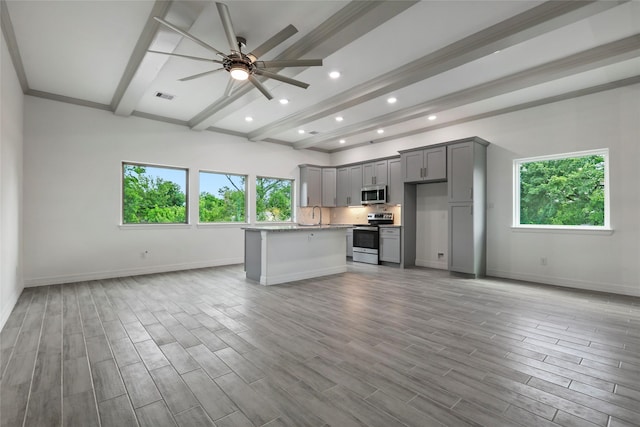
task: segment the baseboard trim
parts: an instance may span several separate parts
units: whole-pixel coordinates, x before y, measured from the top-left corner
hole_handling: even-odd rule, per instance
[[[260,276],[260,284],[265,285],[273,285],[307,279],[320,277],[323,276],[343,273],[347,271],[346,263],[345,265],[315,270],[297,272],[272,276],[267,277],[263,275]]]
[[[17,292],[15,291],[4,300],[2,305],[0,308],[0,330],[2,330],[11,313],[17,302],[21,294],[23,289],[21,289]]]
[[[448,267],[447,262],[443,261],[423,260],[416,259],[415,264],[416,266],[423,267],[438,269],[444,270],[448,270]]]
[[[601,292],[640,297],[640,286],[636,288],[621,284],[593,282],[559,277],[542,276],[533,274],[521,273],[491,269],[487,269],[487,276],[532,282],[537,283],[578,289]]]
[[[96,272],[57,276],[53,276],[25,279],[24,283],[25,287],[33,287],[96,280],[150,274],[161,273],[202,268],[222,266],[227,265],[240,264],[244,262],[243,258],[238,257],[236,258],[229,258],[212,261],[161,265],[137,268]]]

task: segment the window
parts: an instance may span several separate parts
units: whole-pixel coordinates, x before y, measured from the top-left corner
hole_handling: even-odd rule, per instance
[[[217,223],[246,222],[246,199],[245,188],[246,176],[240,175],[226,174],[200,171],[199,176],[200,190],[199,199],[199,221],[202,223]]]
[[[514,226],[554,228],[598,229],[609,229],[608,149],[514,160]]]
[[[292,211],[293,199],[292,194],[293,180],[261,177],[256,178],[256,209],[257,221],[292,221]]]
[[[186,195],[187,181],[187,170],[178,168],[154,166],[142,164],[123,163],[123,224],[148,224],[171,223],[187,223],[187,199]]]

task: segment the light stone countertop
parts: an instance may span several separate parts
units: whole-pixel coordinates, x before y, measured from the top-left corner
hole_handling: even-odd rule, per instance
[[[343,229],[352,228],[352,225],[344,224],[333,224],[313,225],[291,224],[283,224],[279,225],[264,225],[250,226],[242,227],[242,229],[252,231],[270,231],[277,232],[296,231],[319,230],[328,230]]]

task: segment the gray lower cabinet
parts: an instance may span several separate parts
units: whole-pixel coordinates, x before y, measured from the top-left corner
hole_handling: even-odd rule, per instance
[[[396,263],[400,263],[401,255],[401,243],[400,239],[401,231],[400,227],[380,227],[379,256],[380,261]]]
[[[461,204],[459,205],[449,205],[449,212],[450,231],[449,236],[449,270],[462,273],[474,274],[475,270],[474,230],[473,217],[473,208],[471,204]]]
[[[354,229],[350,228],[346,230],[346,245],[347,257],[353,258],[353,230]]]

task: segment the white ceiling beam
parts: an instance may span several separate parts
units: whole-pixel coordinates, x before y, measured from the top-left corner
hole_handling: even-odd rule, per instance
[[[337,51],[408,8],[418,1],[352,1],[318,27],[303,37],[275,58],[273,60],[300,59],[303,55],[325,57]],[[193,130],[205,130],[226,115],[231,114],[235,109],[225,109],[236,102],[247,103],[262,95],[254,91],[256,95],[248,93],[254,90],[252,85],[246,85],[231,96],[221,98],[204,109],[190,120],[190,125]],[[302,72],[304,68],[289,71],[288,77],[292,77]],[[258,78],[262,81],[266,80]]]
[[[194,1],[182,1],[174,2],[170,0],[156,0],[149,17],[135,47],[112,99],[111,106],[116,115],[127,116],[132,114],[141,98],[155,79],[162,68],[170,58],[168,55],[147,54],[148,49],[173,52],[181,41],[182,36],[161,26],[153,17],[168,18],[171,22],[176,23],[183,28],[190,28],[205,6],[204,2]]]
[[[536,85],[544,83],[618,62],[637,57],[640,51],[640,33],[556,60],[515,73],[496,80],[478,85],[390,113],[382,115],[357,123],[299,141],[293,144],[294,148],[299,149],[309,148],[328,141],[334,142],[338,137],[343,138],[375,130],[380,127],[387,127],[403,122],[423,117],[431,113],[447,110]]]
[[[593,15],[626,2],[568,1],[548,1],[527,11],[473,34],[391,71],[354,87],[338,95],[249,133],[248,138],[253,141],[262,140],[275,136],[285,131],[342,111],[412,84],[445,72],[503,49],[509,47]]]

